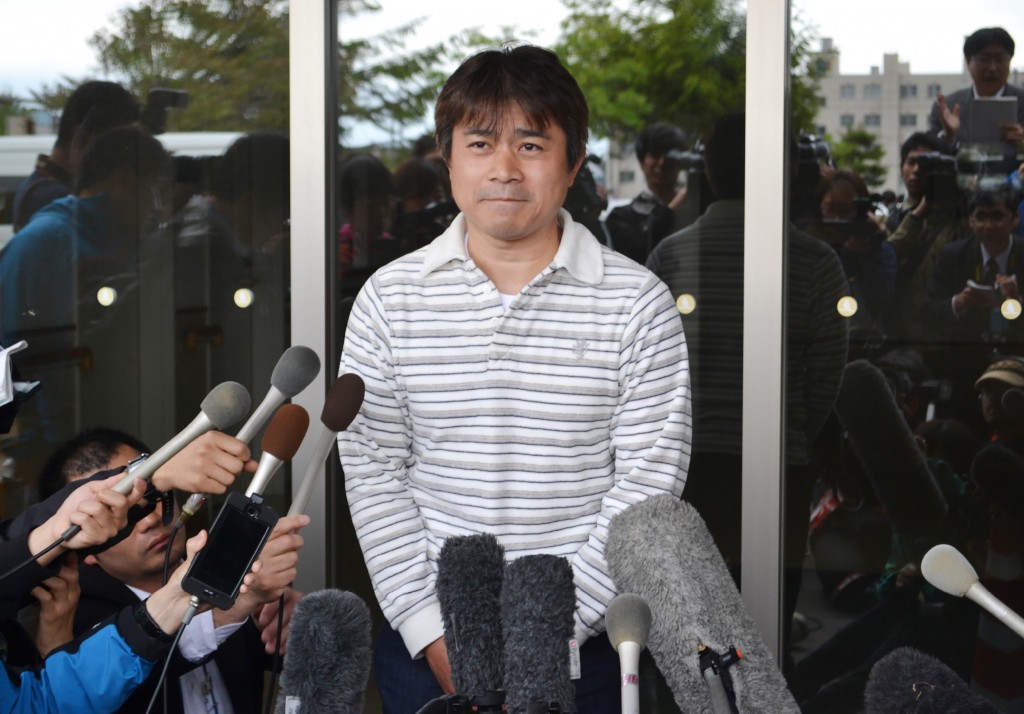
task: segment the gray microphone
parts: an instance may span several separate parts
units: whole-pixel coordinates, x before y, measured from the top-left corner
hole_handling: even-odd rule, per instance
[[[621,714],[639,714],[639,660],[648,638],[652,622],[651,610],[646,601],[638,595],[631,593],[624,593],[617,596],[610,602],[605,615],[605,622],[607,634],[612,645],[619,655],[621,684]]]
[[[953,670],[936,658],[910,647],[899,647],[879,660],[872,668],[864,690],[864,711],[868,714],[890,714],[894,712],[912,712],[916,714],[946,714],[953,712],[976,714],[997,714],[999,710],[982,696],[972,691],[967,683]]]
[[[953,545],[941,544],[933,547],[924,556],[921,563],[921,571],[926,580],[939,590],[956,597],[965,597],[979,605],[1019,636],[1024,639],[1024,619],[997,598],[979,582],[978,574],[968,560]]]
[[[362,714],[365,690],[371,665],[371,621],[369,609],[359,597],[350,592],[334,589],[327,589],[309,593],[300,600],[291,619],[289,639],[281,676],[281,686],[276,705],[276,714],[317,714],[327,712],[334,714]]]
[[[799,709],[748,611],[704,522],[693,507],[668,493],[645,499],[611,518],[605,552],[611,576],[618,591],[635,593],[645,599],[652,613],[652,627],[646,644],[678,703],[683,712],[716,712],[720,684],[729,681],[736,711],[799,714]],[[709,666],[717,677],[712,681],[706,676]]]
[[[223,430],[233,425],[248,412],[251,402],[249,393],[241,384],[228,380],[214,388],[201,403],[201,411],[189,425],[151,455],[137,468],[123,478],[113,489],[126,495],[131,491],[133,482],[138,479],[149,481],[154,473],[187,445],[204,433],[214,429]]]
[[[248,444],[263,425],[284,401],[297,395],[315,379],[321,367],[319,358],[313,350],[304,346],[296,345],[286,349],[279,359],[271,375],[271,386],[266,396],[236,435],[237,439]],[[198,511],[206,499],[205,494],[197,493],[191,495],[182,507],[177,523],[182,524]]]

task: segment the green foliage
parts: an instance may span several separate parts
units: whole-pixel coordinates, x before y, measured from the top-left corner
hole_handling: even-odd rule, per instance
[[[593,133],[621,140],[633,136],[647,124],[658,120],[676,124],[690,132],[704,133],[720,115],[745,107],[746,19],[740,3],[729,0],[563,0],[570,12],[562,26],[563,37],[556,49],[585,92],[591,109]],[[810,38],[803,34],[794,36],[792,61],[795,72],[793,84],[794,122],[797,128],[811,129],[817,109],[815,72],[806,59]]]
[[[863,127],[851,127],[836,141],[830,141],[834,161],[837,167],[850,169],[858,173],[869,187],[873,189],[881,188],[885,181],[886,171],[883,162],[885,151],[879,142],[877,136]]]

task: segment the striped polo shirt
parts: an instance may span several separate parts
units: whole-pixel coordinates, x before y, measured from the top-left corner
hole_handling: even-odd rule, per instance
[[[466,253],[462,215],[435,242],[382,268],[365,284],[354,304],[347,328],[341,371],[359,374],[366,383],[366,398],[352,427],[338,436],[348,499],[356,531],[382,611],[414,656],[444,632],[434,587],[438,554],[446,537],[487,532],[497,536],[509,559],[543,552],[568,558],[574,568],[577,597],[576,634],[580,642],[602,630],[606,605],[616,593],[603,553],[609,519],[633,503],[663,492],[681,495],[689,459],[691,434],[687,352],[680,321],[666,286],[643,267],[605,247],[563,210],[561,243],[552,263],[520,291],[506,310],[494,285]]]

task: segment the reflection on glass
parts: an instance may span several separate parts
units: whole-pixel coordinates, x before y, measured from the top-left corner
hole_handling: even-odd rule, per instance
[[[982,578],[1014,610],[1024,608],[1024,532],[1018,498],[1024,491],[1024,412],[1016,398],[1024,384],[1024,346],[1017,279],[1024,256],[1019,217],[1022,198],[1018,170],[1024,160],[1024,120],[1010,34],[1011,17],[982,1],[969,20],[939,23],[918,42],[916,33],[851,33],[825,3],[803,2],[798,25],[821,30],[813,45],[823,70],[818,86],[823,98],[814,123],[831,150],[819,166],[805,226],[840,257],[850,290],[837,307],[859,305],[852,318],[848,361],[832,415],[814,446],[809,536],[796,545],[807,553],[800,593],[786,593],[797,604],[787,652],[787,676],[804,712],[859,712],[868,695],[894,701],[901,695],[869,677],[873,666],[933,676],[937,666],[1001,710],[1014,711],[1024,705],[1019,673],[1024,662],[1024,643],[969,601],[940,592],[921,575],[921,559],[934,544],[947,543],[964,553]],[[899,9],[885,6],[886,23],[912,22]],[[939,660],[931,663],[904,651],[891,654],[899,647],[910,647]]]

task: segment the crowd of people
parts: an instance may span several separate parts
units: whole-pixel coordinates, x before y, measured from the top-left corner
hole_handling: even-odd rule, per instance
[[[371,152],[346,153],[338,163],[334,246],[338,315],[344,326],[340,371],[359,375],[367,387],[364,406],[338,442],[350,515],[385,622],[376,639],[375,680],[387,713],[408,714],[454,689],[436,585],[438,553],[448,537],[491,532],[510,558],[549,553],[569,560],[576,589],[574,624],[583,676],[576,681],[576,706],[589,714],[618,711],[617,656],[604,631],[604,612],[616,592],[603,551],[611,518],[642,499],[666,493],[695,505],[740,586],[744,364],[744,247],[758,237],[745,232],[745,115],[722,115],[696,144],[674,125],[656,121],[639,134],[634,147],[648,185],[630,204],[609,211],[598,161],[587,155],[589,110],[583,92],[553,52],[523,44],[473,55],[448,78],[436,103],[434,136],[424,136],[394,170]],[[127,428],[73,429],[99,389],[138,370],[136,355],[124,355],[127,305],[169,259],[183,367],[231,379],[262,323],[286,342],[288,258],[288,139],[272,132],[244,135],[213,161],[173,157],[139,121],[139,104],[117,85],[91,81],[71,95],[52,154],[41,158],[15,201],[17,233],[0,254],[0,345],[27,338],[48,388],[31,400],[28,434],[49,453],[39,469],[39,504],[1,525],[5,563],[16,565],[77,523],[82,532],[2,581],[7,673],[0,696],[30,711],[58,711],[85,696],[96,711],[143,711],[155,688],[154,662],[170,655],[167,711],[258,711],[264,679],[300,594],[291,588],[307,516],[281,518],[234,608],[197,615],[168,653],[189,599],[164,564],[189,562],[204,540],[177,538],[173,490],[219,494],[256,465],[246,444],[218,431],[203,435],[126,496],[110,490],[130,461],[149,451]],[[998,624],[927,586],[918,566],[926,548],[942,539],[963,549],[1010,607],[1024,607],[1024,330],[1018,282],[1024,259],[1020,233],[1022,119],[1000,127],[1005,153],[969,167],[956,157],[972,145],[967,106],[978,97],[1024,93],[1006,82],[1014,40],[998,27],[972,33],[963,47],[974,88],[938,96],[929,131],[910,134],[899,149],[905,196],[874,196],[858,173],[793,140],[792,222],[786,227],[786,293],[784,623],[796,621],[808,547],[824,594],[853,623],[797,662],[788,631],[784,671],[805,712],[857,711],[870,667],[894,648],[910,645],[936,655],[1002,706],[1021,706],[1024,646],[1002,636]],[[895,521],[864,452],[889,446],[859,442],[834,409],[848,365],[865,361],[884,375],[889,391],[876,408],[897,412],[945,506],[943,516],[913,529]],[[123,303],[115,317],[90,306],[100,287],[117,290]],[[236,287],[261,289],[258,312],[239,316]],[[1005,449],[1022,460],[1019,472],[993,469],[991,449]],[[663,686],[644,702],[645,712],[678,711]],[[39,605],[31,633],[14,618],[31,596]],[[200,358],[188,346],[206,339],[230,348]],[[254,363],[244,381],[257,382],[267,370]],[[117,662],[95,652],[115,647]]]

